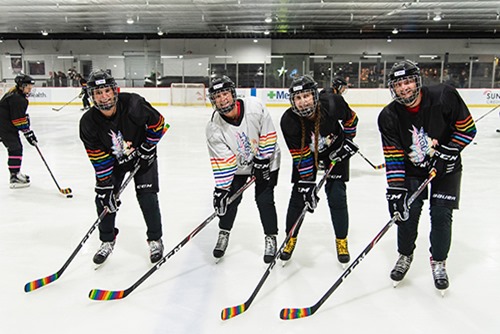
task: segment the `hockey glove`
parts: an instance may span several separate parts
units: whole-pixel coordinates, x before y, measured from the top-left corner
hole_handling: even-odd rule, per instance
[[[409,216],[409,208],[407,204],[407,200],[408,192],[406,188],[392,187],[387,187],[386,199],[387,199],[391,216],[396,218],[396,224],[400,223],[400,222],[408,220]]]
[[[256,182],[259,183],[270,180],[270,159],[267,158],[263,159],[254,156],[253,160],[252,175],[254,175],[256,179]]]
[[[144,169],[152,165],[154,161],[155,161],[157,156],[156,151],[156,146],[154,145],[149,144],[145,143],[142,143],[136,150],[137,157],[139,158],[138,163],[142,166],[140,167]]]
[[[338,162],[346,161],[347,160],[355,154],[356,154],[359,149],[359,148],[351,139],[347,138],[345,138],[341,146],[336,150],[330,153],[329,156],[330,160]]]
[[[33,131],[32,130],[28,130],[23,133],[26,139],[30,145],[35,146],[37,143],[37,139]]]
[[[220,217],[225,215],[227,211],[229,195],[229,190],[227,189],[219,188],[215,188],[213,195],[213,204],[216,214]]]
[[[315,208],[317,207],[317,202],[319,201],[319,197],[317,195],[317,187],[315,182],[311,181],[299,180],[297,186],[297,190],[298,194],[302,196],[304,203],[307,208],[309,212],[313,213]]]
[[[103,207],[107,207],[109,213],[113,213],[117,211],[120,204],[121,204],[119,200],[117,200],[115,195],[114,192],[114,188],[112,185],[106,186],[102,186],[96,185],[95,189],[96,195],[96,200],[99,201],[102,206]]]
[[[453,172],[458,161],[459,156],[459,152],[458,148],[450,147],[443,145],[441,145],[436,148],[431,162],[431,166],[436,169],[436,177],[440,177]]]

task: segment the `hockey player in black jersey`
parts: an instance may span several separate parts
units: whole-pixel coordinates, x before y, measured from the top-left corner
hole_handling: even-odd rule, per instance
[[[126,173],[139,164],[142,165],[134,178],[137,199],[143,214],[147,227],[147,240],[150,251],[150,259],[153,264],[163,257],[162,228],[161,218],[157,194],[159,190],[158,165],[156,158],[156,146],[166,130],[164,117],[142,97],[133,93],[118,93],[118,89],[114,78],[104,71],[99,70],[91,73],[87,83],[88,92],[93,102],[93,107],[84,114],[80,121],[80,137],[85,147],[88,156],[95,170],[96,182],[95,190],[96,194],[95,203],[99,214],[107,207],[108,213],[99,224],[100,239],[102,244],[92,260],[97,264],[102,264],[113,251],[116,235],[118,231],[115,227],[115,219],[119,204],[115,196],[119,189]]]
[[[320,160],[326,167],[330,165],[331,160],[337,161],[325,185],[325,191],[336,238],[336,249],[339,262],[344,264],[350,261],[347,243],[348,225],[348,213],[346,193],[346,183],[349,179],[349,158],[359,149],[352,141],[356,134],[358,119],[356,113],[351,110],[343,98],[329,90],[322,94],[318,93],[317,83],[310,76],[303,76],[293,80],[289,90],[291,107],[284,112],[280,123],[284,138],[293,159],[292,177],[293,187],[286,217],[286,232],[289,233],[306,204],[311,212],[316,208],[317,201],[315,180]],[[285,247],[281,256],[282,261],[289,260],[295,247],[298,232],[297,229]]]
[[[431,267],[436,289],[444,291],[449,285],[446,269],[446,261],[451,243],[452,210],[459,208],[460,185],[462,173],[460,152],[472,141],[476,133],[475,124],[466,105],[455,88],[444,84],[426,87],[421,85],[421,77],[419,68],[414,62],[406,60],[395,64],[390,71],[388,85],[394,100],[381,111],[378,120],[386,166],[386,173],[388,185],[387,196],[390,214],[397,217],[398,231],[398,247],[399,257],[390,275],[395,284],[404,278],[412,262],[419,220],[424,200],[428,198],[427,192],[423,192],[409,208],[407,204],[407,198],[427,177],[431,168],[436,168],[437,176],[432,180],[430,196],[430,214],[431,226],[430,239]]]
[[[0,137],[8,152],[8,167],[10,174],[10,188],[22,188],[30,186],[30,180],[29,176],[21,173],[20,171],[22,163],[23,153],[23,146],[18,132],[22,132],[29,144],[34,145],[37,143],[37,139],[33,131],[30,127],[29,117],[27,113],[27,109],[29,104],[28,97],[32,89],[35,82],[30,76],[23,74],[18,74],[15,79],[15,85],[4,95],[0,101]]]

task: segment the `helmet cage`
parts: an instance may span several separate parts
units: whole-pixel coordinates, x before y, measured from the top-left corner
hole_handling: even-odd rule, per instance
[[[118,100],[118,90],[117,85],[113,77],[109,76],[101,76],[101,78],[93,78],[91,73],[91,76],[88,81],[86,89],[93,103],[96,108],[102,111],[107,111],[112,109],[116,104]],[[102,89],[104,88],[111,88],[114,93],[113,99],[105,103],[96,100],[94,96],[94,92],[98,89]]]
[[[396,79],[389,80],[388,84],[393,100],[403,105],[412,105],[416,101],[419,96],[422,85],[421,75],[416,74],[407,75]],[[402,81],[410,81],[408,82],[415,81],[415,87],[412,92],[412,94],[408,97],[402,97],[398,95],[396,91],[398,89],[396,88]]]
[[[221,114],[224,115],[228,113],[233,110],[236,104],[237,96],[234,82],[226,76],[221,77],[223,78],[217,78],[213,81],[211,86],[209,88],[209,98],[214,109]],[[225,92],[229,92],[227,91],[231,92],[232,99],[232,103],[225,107],[218,107],[216,103],[216,99],[219,94]]]

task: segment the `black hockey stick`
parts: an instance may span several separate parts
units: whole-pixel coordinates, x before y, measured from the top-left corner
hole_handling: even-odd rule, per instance
[[[313,315],[320,307],[340,285],[352,271],[365,257],[382,237],[397,220],[394,216],[382,229],[361,253],[342,274],[332,286],[317,303],[310,307],[302,308],[283,308],[280,313],[280,318],[284,320],[288,320],[307,317]],[[411,205],[427,186],[436,175],[435,169],[432,169],[428,177],[411,196],[408,201],[408,205]]]
[[[217,216],[218,215],[214,212],[198,226],[187,236],[168,253],[131,286],[124,290],[117,290],[113,291],[109,290],[93,289],[89,292],[89,298],[93,300],[106,301],[111,300],[122,299],[126,297],[131,293],[150,276],[155,272],[171,257],[175,254]],[[250,185],[254,183],[256,177],[253,177],[249,180],[230,197],[228,204],[229,204],[239,197]]]
[[[358,150],[357,153],[369,164],[375,169],[381,169],[385,168],[385,163],[383,163],[379,165],[375,165],[366,157]]]
[[[278,259],[281,256],[283,249],[287,243],[294,234],[295,230],[298,230],[300,227],[308,210],[306,205],[303,209],[301,214],[294,224],[281,245],[277,253],[272,261],[267,268],[264,274],[257,285],[253,292],[246,302],[242,304],[236,306],[224,308],[221,312],[221,320],[227,320],[237,316],[243,313],[248,309],[270,274]],[[329,175],[336,163],[335,159],[331,163],[327,171],[323,176],[318,185],[317,190],[319,191],[323,185],[326,181]]]
[[[98,218],[90,228],[68,259],[60,269],[55,273],[49,276],[26,283],[24,287],[24,292],[30,292],[40,288],[49,284],[59,279],[64,272],[88,239],[93,232],[98,226],[101,221],[108,213],[108,209],[106,206],[101,213]],[[138,164],[135,169],[130,172],[128,177],[124,181],[119,190],[116,196],[118,200],[118,198],[123,191],[133,178],[141,166]]]
[[[38,152],[40,156],[47,168],[60,193],[64,195],[68,198],[72,198],[73,196],[71,188],[61,188],[55,178],[44,157],[40,149],[37,144],[36,142],[35,145],[34,145]]]
[[[479,122],[482,119],[491,113],[495,110],[500,107],[500,104],[496,106],[495,107],[484,114],[475,120],[475,123]]]
[[[80,95],[80,94],[76,96],[68,102],[59,108],[52,108],[53,111],[57,111],[57,112],[61,110],[68,105],[81,96]]]

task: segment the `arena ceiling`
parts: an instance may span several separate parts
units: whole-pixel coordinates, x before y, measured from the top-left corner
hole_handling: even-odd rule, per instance
[[[114,39],[127,37],[131,39],[186,38],[272,38],[342,39],[403,38],[498,38],[500,34],[500,0],[474,1],[437,1],[429,0],[397,1],[363,0],[357,1],[315,0],[99,0],[0,0],[0,39]]]

